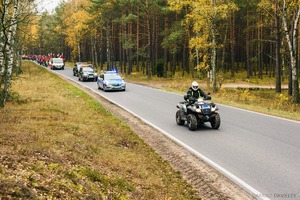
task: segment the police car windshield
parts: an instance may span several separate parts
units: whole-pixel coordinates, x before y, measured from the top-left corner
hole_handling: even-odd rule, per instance
[[[121,79],[119,75],[115,74],[105,74],[105,78],[106,80],[110,80]]]

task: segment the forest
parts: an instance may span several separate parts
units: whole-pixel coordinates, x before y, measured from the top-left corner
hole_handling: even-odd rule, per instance
[[[92,62],[95,66],[101,69],[107,69],[113,66],[118,68],[120,72],[128,74],[135,72],[146,74],[150,80],[152,75],[164,78],[172,77],[177,71],[182,75],[189,74],[194,78],[199,74],[209,78],[213,91],[217,91],[219,78],[224,73],[229,73],[232,78],[239,72],[246,71],[247,78],[254,77],[262,78],[267,77],[275,77],[276,92],[281,93],[283,80],[288,80],[288,92],[293,102],[300,103],[299,86],[299,30],[300,0],[133,0],[63,0],[53,12],[46,11],[41,13],[36,10],[37,5],[29,0],[0,0],[1,16],[0,39],[0,70],[1,78],[0,82],[2,107],[12,74],[20,72],[19,55],[45,55],[63,53],[66,60],[71,62],[82,61]]]

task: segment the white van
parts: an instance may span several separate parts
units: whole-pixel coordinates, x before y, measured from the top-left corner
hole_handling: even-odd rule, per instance
[[[64,70],[64,60],[61,58],[51,58],[49,62],[49,65],[50,69],[60,69]]]

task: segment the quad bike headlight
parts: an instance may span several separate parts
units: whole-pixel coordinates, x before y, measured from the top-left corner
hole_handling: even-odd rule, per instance
[[[213,105],[211,108],[211,111],[214,112],[218,110],[217,106]]]
[[[194,105],[194,108],[195,112],[200,113],[201,113],[201,105],[200,107],[197,103],[197,105]]]

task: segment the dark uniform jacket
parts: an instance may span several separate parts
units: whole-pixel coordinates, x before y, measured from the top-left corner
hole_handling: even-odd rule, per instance
[[[195,91],[190,87],[187,93],[187,97],[189,101],[193,101],[199,98],[200,97],[204,97],[204,99],[207,95],[199,88]]]

